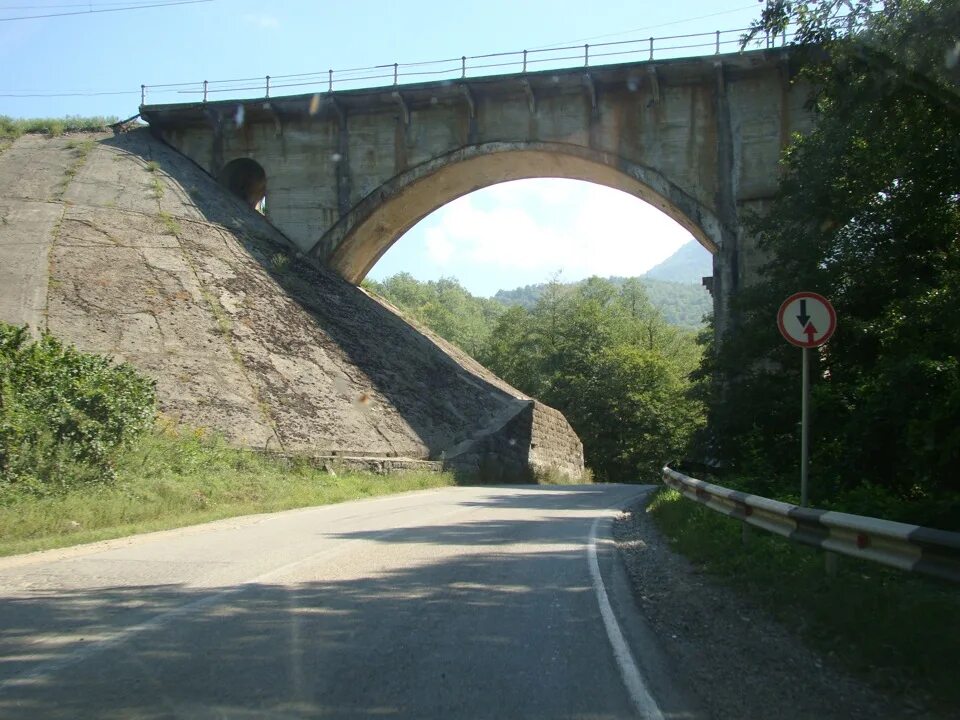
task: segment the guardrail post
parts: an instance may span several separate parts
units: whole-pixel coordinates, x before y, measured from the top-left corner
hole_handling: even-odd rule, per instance
[[[527,58],[528,52],[527,50],[523,50],[523,72],[526,73],[527,71]]]
[[[206,103],[207,101],[208,81],[204,79],[203,84],[203,102]]]
[[[268,98],[270,97],[270,77],[268,74],[265,79],[266,80],[265,87],[265,97]]]
[[[654,38],[651,36],[649,39],[649,60],[653,60],[654,46]]]
[[[398,63],[394,63],[393,66],[393,84],[396,86],[398,83]]]
[[[333,70],[329,68],[328,73],[328,92],[332,92],[333,76]]]
[[[141,84],[141,105],[145,105],[146,91],[146,86],[143,84]]]
[[[741,521],[741,544],[744,546],[748,545],[750,538],[752,534],[750,525],[745,521]]]
[[[825,572],[828,577],[836,577],[839,569],[840,562],[840,558],[839,554],[829,551],[825,551],[824,562],[825,560]]]
[[[589,67],[589,44],[585,44],[584,47],[584,61],[585,67]]]
[[[720,31],[718,30],[715,34],[715,54],[719,54],[720,52]]]
[[[460,78],[465,79],[466,75],[466,56],[462,56],[461,59],[461,67],[462,73]]]

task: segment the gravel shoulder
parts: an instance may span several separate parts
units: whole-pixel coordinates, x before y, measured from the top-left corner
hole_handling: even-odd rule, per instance
[[[903,699],[886,697],[840,667],[832,658],[822,657],[804,644],[797,630],[775,620],[768,612],[710,576],[674,551],[645,510],[646,500],[620,515],[613,524],[614,536],[630,578],[638,609],[650,625],[679,676],[677,683],[692,690],[715,720],[748,718],[752,720],[919,718],[933,720],[937,717]]]

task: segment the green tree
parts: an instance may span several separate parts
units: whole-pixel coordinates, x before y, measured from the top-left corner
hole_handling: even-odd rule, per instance
[[[365,281],[364,287],[380,295],[419,322],[473,356],[478,356],[485,346],[495,322],[504,309],[501,304],[493,300],[474,297],[453,278],[442,278],[437,281],[420,282],[407,273],[399,273],[380,283],[373,281]]]
[[[798,289],[819,291],[831,299],[839,314],[838,333],[813,359],[814,499],[830,500],[865,482],[909,501],[958,490],[955,471],[960,455],[960,366],[960,323],[956,311],[960,294],[960,115],[954,113],[960,6],[947,1],[883,3],[882,12],[858,16],[853,34],[841,33],[832,14],[840,3],[772,3],[799,17],[806,38],[824,39],[828,52],[808,59],[803,76],[814,87],[815,130],[794,142],[784,158],[786,173],[776,202],[751,228],[774,261],[768,266],[766,281],[742,293],[737,303],[742,323],[711,361],[730,382],[712,398],[711,423],[720,452],[736,470],[772,481],[792,476],[796,469],[799,353],[779,338],[773,319],[780,301]],[[858,12],[877,3],[857,3]]]

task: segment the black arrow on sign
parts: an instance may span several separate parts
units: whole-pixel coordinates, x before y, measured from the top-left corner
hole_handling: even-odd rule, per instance
[[[796,316],[798,320],[805,329],[810,318],[806,311],[806,299],[800,299],[800,314]]]

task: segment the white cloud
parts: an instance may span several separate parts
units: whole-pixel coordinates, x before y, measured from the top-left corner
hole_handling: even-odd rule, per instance
[[[521,269],[543,276],[560,269],[569,280],[592,275],[638,275],[663,260],[690,238],[689,233],[655,208],[625,193],[589,183],[554,179],[502,183],[455,200],[429,217],[423,229],[425,246],[430,261],[449,266],[452,259],[491,269]]]
[[[271,29],[278,28],[280,25],[279,19],[274,16],[266,14],[251,14],[243,15],[243,20],[248,23],[263,29]]]
[[[432,263],[440,266],[444,266],[448,265],[455,251],[455,247],[448,235],[438,228],[429,228],[425,234],[425,241],[428,257]]]

